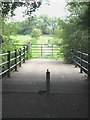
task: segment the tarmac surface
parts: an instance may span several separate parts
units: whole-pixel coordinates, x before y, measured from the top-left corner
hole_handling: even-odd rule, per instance
[[[2,92],[3,90],[2,99],[2,117],[5,118],[88,118],[88,82],[87,77],[84,73],[80,73],[80,72],[79,68],[75,68],[74,65],[70,64],[65,64],[63,60],[59,60],[39,59],[33,59],[31,60],[27,60],[26,63],[25,63],[21,65],[23,66],[18,68],[18,72],[12,72],[10,78],[5,77],[2,81]],[[50,72],[50,94],[46,94],[46,72],[48,68]]]

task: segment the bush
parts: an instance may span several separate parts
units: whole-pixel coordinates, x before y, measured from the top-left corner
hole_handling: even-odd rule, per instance
[[[37,28],[34,28],[31,33],[31,36],[35,38],[36,38],[40,37],[41,33],[41,30]]]

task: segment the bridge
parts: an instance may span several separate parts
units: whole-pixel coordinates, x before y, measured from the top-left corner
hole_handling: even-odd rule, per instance
[[[63,60],[45,59],[37,59],[25,60],[27,57],[25,53],[27,53],[27,48],[24,47],[23,50],[24,53],[21,52],[21,49],[19,49],[19,53],[17,57],[14,59],[11,60],[15,60],[15,64],[11,66],[9,62],[8,63],[8,71],[6,75],[9,77],[5,76],[2,80],[2,96],[3,100],[2,107],[2,117],[5,118],[88,118],[88,93],[89,91],[88,86],[90,82],[87,78],[88,72],[84,73],[81,72],[85,71],[83,67],[80,68],[75,66],[80,66],[78,60],[76,65],[70,64],[66,64]],[[50,94],[46,94],[46,74],[47,68],[50,72]],[[10,71],[13,67],[15,71],[16,72],[10,72]],[[17,58],[21,61],[16,62]],[[16,51],[13,52],[16,56]],[[77,59],[79,59],[80,60],[78,55]],[[19,58],[21,56],[24,58]],[[23,64],[20,63],[24,62],[23,63]]]

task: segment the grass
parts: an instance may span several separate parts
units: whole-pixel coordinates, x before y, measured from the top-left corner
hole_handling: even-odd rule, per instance
[[[16,43],[19,43],[22,44],[20,43],[25,44],[28,42],[31,42],[32,39],[30,35],[18,35],[12,36],[13,35],[9,36],[12,37],[10,38],[16,41]]]
[[[55,43],[52,41],[54,41],[52,36],[48,35],[41,35],[41,36],[37,38],[33,38],[29,35],[16,35],[14,36],[12,35],[10,36],[11,38],[12,39],[18,43],[21,43],[26,44],[28,42],[40,44],[45,43],[43,44],[48,44],[48,42],[51,43]]]
[[[40,44],[44,44],[42,43],[46,44],[50,43],[48,44],[53,43],[55,43],[52,41],[54,41],[52,36],[46,35],[41,35],[38,40],[37,43]]]
[[[51,59],[60,60],[64,60],[64,58],[62,57],[58,58],[60,57],[33,57],[30,59]]]

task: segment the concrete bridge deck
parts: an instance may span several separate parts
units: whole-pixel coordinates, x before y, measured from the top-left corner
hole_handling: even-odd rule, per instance
[[[79,69],[74,67],[74,65],[68,64],[63,64],[65,63],[61,60],[38,59],[37,59],[33,59],[31,60],[27,60],[25,64],[22,64],[22,67],[18,68],[18,72],[15,72],[11,73],[11,77],[9,78],[5,77],[2,81],[3,87],[2,87],[3,92],[2,97],[3,101],[2,108],[3,118],[88,118],[88,82],[85,76],[85,74],[81,74],[79,73]],[[45,93],[41,93],[38,91],[42,91],[46,90],[46,82],[45,78],[47,69],[49,69],[51,77],[50,96]]]

